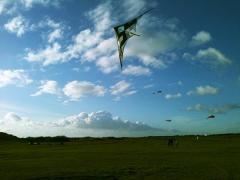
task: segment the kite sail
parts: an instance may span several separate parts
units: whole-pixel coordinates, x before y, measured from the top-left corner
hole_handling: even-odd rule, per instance
[[[210,115],[206,118],[209,119],[215,118],[215,115]]]
[[[140,35],[136,34],[136,27],[138,19],[142,17],[145,14],[152,10],[151,8],[150,10],[149,10],[145,12],[133,19],[127,22],[120,25],[115,26],[114,29],[116,36],[118,46],[119,56],[119,57],[121,68],[122,70],[123,62],[123,55],[124,49],[128,39],[135,35],[135,36],[139,36]]]
[[[152,93],[153,94],[161,94],[163,92],[160,90],[157,91]]]

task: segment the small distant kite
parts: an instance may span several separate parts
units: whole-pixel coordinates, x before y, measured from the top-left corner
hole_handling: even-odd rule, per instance
[[[215,118],[215,115],[210,115],[206,118],[208,119],[212,119]]]
[[[172,120],[168,119],[164,121],[168,122],[172,122]]]
[[[152,93],[153,94],[161,94],[163,92],[160,90],[157,91]]]
[[[140,15],[133,19],[129,21],[119,25],[115,26],[114,29],[116,36],[118,46],[119,56],[119,57],[121,68],[122,70],[123,62],[123,56],[124,48],[128,39],[135,35],[136,36],[141,36],[137,34],[136,33],[136,26],[138,19],[139,19],[145,14],[152,10],[151,8],[150,10],[146,11]]]

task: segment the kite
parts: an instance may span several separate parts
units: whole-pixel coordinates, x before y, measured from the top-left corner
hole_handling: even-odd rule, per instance
[[[152,93],[155,94],[159,94],[163,92],[160,90],[157,91]]]
[[[168,119],[164,121],[170,122],[173,120]]]
[[[210,115],[206,118],[209,119],[215,118],[215,115]]]
[[[151,8],[150,10],[146,11],[140,15],[133,19],[129,21],[119,25],[115,26],[114,29],[117,41],[119,54],[119,57],[121,69],[122,69],[123,63],[123,56],[124,48],[127,42],[127,40],[133,36],[141,36],[137,34],[136,33],[136,27],[138,19],[139,19],[145,14],[152,10]]]

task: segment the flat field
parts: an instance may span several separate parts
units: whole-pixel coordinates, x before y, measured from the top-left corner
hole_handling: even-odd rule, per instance
[[[214,179],[218,180],[223,179],[240,179],[240,135],[221,135],[219,136],[200,136],[198,142],[194,136],[177,137],[179,143],[179,147],[168,147],[167,142],[167,137],[126,138],[115,139],[113,138],[95,139],[89,138],[72,140],[61,145],[60,143],[42,143],[39,145],[30,145],[26,142],[19,141],[15,142],[0,142],[0,179],[81,179],[155,179],[195,179]]]

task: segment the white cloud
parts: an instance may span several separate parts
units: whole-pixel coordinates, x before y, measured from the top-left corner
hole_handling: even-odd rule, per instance
[[[219,90],[218,88],[208,85],[204,86],[199,86],[194,89],[196,90],[190,91],[186,94],[188,95],[192,95],[195,94],[203,96],[204,95],[213,95],[218,94]]]
[[[190,45],[195,46],[204,44],[210,41],[211,41],[212,37],[211,37],[210,33],[209,33],[205,31],[201,31],[199,32],[195,35],[192,37],[192,42],[191,40]]]
[[[101,34],[97,32],[93,32],[89,29],[85,29],[77,34],[73,39],[73,44],[72,44],[67,47],[68,51],[68,53],[70,56],[70,58],[79,58],[79,57],[85,50],[93,47],[99,43],[102,39],[101,38]]]
[[[147,89],[154,87],[154,84],[146,84],[148,85],[144,85],[144,87],[142,88]]]
[[[12,0],[1,0],[0,3],[0,15],[4,13],[9,14],[19,13],[19,11],[28,10],[29,10],[33,7],[37,5],[40,5],[44,7],[52,6],[55,7],[59,7],[60,5],[60,0],[16,0],[18,1]]]
[[[49,6],[50,5],[57,7],[59,6],[59,2],[61,1],[57,0],[20,0],[19,3],[21,3],[25,8],[29,9],[31,8],[35,5]]]
[[[108,130],[106,129],[113,130],[121,129],[128,130],[137,130],[139,131],[153,129],[155,129],[148,126],[138,122],[134,123],[128,121],[124,121],[122,120],[118,117],[113,117],[111,113],[104,111],[99,111],[88,114],[83,112],[77,115],[67,117],[57,122],[57,125],[62,126],[72,126],[80,128],[89,129],[103,129]]]
[[[133,90],[129,91],[124,94],[125,96],[129,96],[137,93],[137,91],[136,90]]]
[[[133,89],[133,88],[132,84],[127,82],[124,80],[117,82],[116,84],[110,87],[110,93],[115,96],[114,100],[117,101],[119,101],[120,100],[122,96],[129,96],[137,93],[137,91]]]
[[[210,48],[203,50],[199,50],[196,56],[199,59],[214,59],[216,63],[216,64],[220,64],[224,65],[227,64],[231,64],[231,60],[226,57],[223,53],[218,50],[214,48],[210,47]]]
[[[75,58],[79,58],[85,51],[93,47],[99,43],[101,39],[100,35],[101,34],[97,32],[93,32],[89,29],[86,29],[82,31],[80,31],[77,35],[73,37],[73,41],[71,45],[70,43],[64,50],[62,47],[59,43],[53,41],[57,39],[62,37],[62,28],[60,24],[53,21],[54,20],[48,19],[46,23],[42,22],[38,25],[41,26],[39,27],[48,25],[50,27],[54,29],[53,34],[50,33],[49,37],[48,38],[48,42],[54,42],[55,43],[51,45],[47,45],[45,49],[41,49],[36,52],[29,50],[28,51],[24,58],[28,61],[31,62],[40,62],[45,66],[52,64],[63,63]]]
[[[112,95],[118,95],[124,93],[130,89],[131,85],[131,84],[123,80],[121,81],[120,81],[114,85],[112,87],[111,85],[110,91]]]
[[[139,14],[140,13],[141,13],[140,11],[145,8],[151,4],[152,4],[152,2],[148,2],[144,0],[137,0],[139,1],[133,0],[125,0],[123,1],[123,5],[124,9],[126,9],[128,15],[133,16],[135,16]]]
[[[21,117],[12,112],[7,113],[4,117],[4,119],[6,119],[10,121],[20,121],[23,119]]]
[[[106,94],[106,90],[103,86],[97,85],[96,85],[93,83],[86,81],[72,81],[68,83],[67,83],[63,89],[64,94],[72,100],[78,100],[84,97],[89,96],[104,96],[105,92]]]
[[[195,104],[197,105],[187,107],[187,111],[203,111],[207,108],[205,106],[200,104]]]
[[[202,63],[208,64],[213,66],[224,65],[228,65],[232,64],[232,60],[231,60],[225,56],[222,52],[214,48],[210,47],[207,49],[200,49],[197,53],[196,55],[192,55],[188,53],[184,53],[183,58],[192,60],[201,62]]]
[[[148,68],[142,66],[138,66],[128,65],[122,72],[123,74],[128,75],[140,76],[141,75],[147,75],[147,76],[151,74],[151,70]]]
[[[112,16],[118,12],[113,11],[113,7],[118,5],[116,3],[106,2],[108,3],[101,4],[94,9],[87,13],[87,17],[93,22],[93,29],[85,29],[79,32],[77,35],[73,36],[73,41],[64,48],[59,44],[56,46],[48,46],[44,49],[36,51],[29,51],[25,58],[33,62],[31,59],[42,59],[38,61],[46,65],[66,62],[73,59],[79,59],[83,63],[87,61],[95,63],[99,70],[106,74],[114,72],[119,69],[119,60],[116,40],[113,31],[109,31],[110,28],[115,22]],[[169,19],[159,20],[149,14],[144,16],[138,24],[138,29],[140,34],[145,34],[142,36],[132,38],[127,45],[125,51],[125,57],[132,57],[136,58],[145,65],[156,68],[166,68],[172,61],[176,59],[176,55],[173,50],[183,47],[183,43],[185,39],[185,34],[177,26],[178,21],[175,19]],[[53,50],[54,50],[54,59],[48,57],[44,52]],[[134,2],[129,2],[120,3],[119,9],[120,7],[123,13],[129,10],[124,9],[125,4]],[[138,5],[134,6],[135,12],[140,11],[140,7],[144,4],[149,4],[142,0],[142,5]],[[61,47],[57,51],[56,53],[56,47]],[[145,71],[145,75],[149,73]],[[42,58],[36,58],[40,56]],[[59,50],[62,48],[62,51]]]
[[[128,56],[137,57],[144,65],[149,66],[156,68],[166,68],[176,57],[172,53],[177,49],[183,48],[185,44],[186,38],[185,34],[178,26],[178,21],[175,19],[163,19],[159,20],[149,15],[146,15],[141,18],[138,24],[138,33],[144,35],[137,37],[133,38],[128,41],[128,45],[126,47],[125,54],[126,58]]]
[[[61,23],[58,23],[53,20],[54,19],[49,18],[45,18],[39,22],[37,26],[43,28],[44,27],[48,27],[52,29],[62,28],[60,27],[62,26]]]
[[[112,37],[107,39],[100,41],[102,42],[99,42],[97,46],[88,50],[84,53],[83,57],[89,61],[91,61],[95,59],[100,57],[108,55],[106,56],[108,56],[112,54],[113,52],[117,50],[116,43],[116,39]]]
[[[30,96],[39,96],[43,94],[54,94],[59,95],[60,93],[60,88],[58,87],[58,83],[56,81],[50,80],[43,80],[45,81],[41,81],[41,86],[38,87],[39,90],[35,93]]]
[[[27,74],[25,70],[21,69],[16,69],[14,70],[0,70],[0,87],[3,87],[9,85],[23,86],[31,83],[32,81]]]
[[[58,43],[54,43],[54,44],[49,46],[45,49],[39,50],[38,52],[34,52],[30,50],[28,50],[28,52],[26,56],[24,57],[27,61],[32,62],[42,62],[44,66],[50,65],[51,64],[55,64],[59,62],[63,62],[68,61],[67,54],[61,51],[62,46]]]
[[[196,111],[200,112],[203,111],[207,111],[208,113],[217,114],[221,114],[226,113],[232,110],[239,109],[240,109],[240,104],[226,104],[221,106],[213,107],[209,107],[205,105],[199,104],[195,104],[197,105],[187,107],[187,110],[190,111]]]
[[[62,39],[63,37],[63,32],[65,28],[65,25],[62,23],[56,22],[52,19],[51,18],[47,18],[39,22],[36,26],[37,27],[42,28],[46,28],[46,27],[51,29],[51,30],[48,35],[47,37],[48,41],[48,43],[52,43],[59,39]]]
[[[18,36],[16,37],[21,37],[25,32],[29,30],[29,27],[28,22],[23,16],[19,15],[20,16],[15,17],[9,21],[4,25],[4,28],[11,33],[14,33]]]
[[[48,42],[51,43],[55,41],[57,39],[63,38],[62,37],[63,33],[61,29],[56,29],[52,31],[48,36]]]
[[[4,12],[6,7],[6,2],[8,1],[0,1],[0,15]]]
[[[116,116],[114,116],[110,113],[105,111],[99,111],[95,112],[89,113],[82,112],[77,115],[68,116],[62,119],[57,120],[49,122],[35,121],[25,117],[23,117],[14,113],[7,113],[0,121],[1,131],[16,135],[21,137],[34,136],[52,136],[63,135],[73,137],[77,137],[90,136],[94,137],[111,136],[140,136],[166,133],[166,130],[151,127],[143,123],[139,122],[132,122],[124,120]]]
[[[183,97],[182,96],[182,94],[181,93],[177,93],[175,94],[166,94],[165,97],[167,99],[175,99]]]
[[[92,20],[93,20],[95,28],[97,32],[102,32],[106,30],[111,26],[112,22],[110,16],[110,11],[111,7],[109,3],[105,3],[98,6],[93,10],[88,13],[89,18]]]
[[[110,56],[104,56],[98,59],[96,63],[97,67],[99,67],[99,68],[103,73],[108,74],[112,72],[117,71],[119,69],[119,65],[118,56],[116,52],[115,54],[114,54]]]

